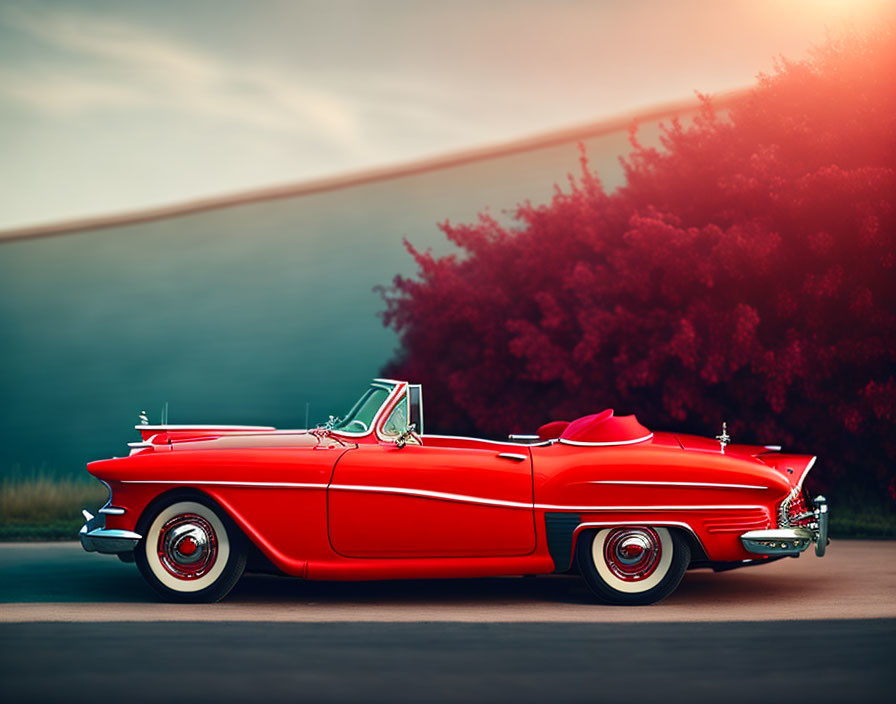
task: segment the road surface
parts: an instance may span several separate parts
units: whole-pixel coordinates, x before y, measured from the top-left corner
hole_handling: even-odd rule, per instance
[[[633,608],[596,605],[580,578],[567,576],[351,583],[341,582],[308,582],[284,577],[245,576],[224,603],[208,605],[177,605],[160,603],[132,564],[122,564],[115,557],[84,553],[78,544],[0,544],[0,622],[31,621],[302,621],[313,622],[354,621],[571,622],[672,622],[896,618],[896,541],[838,541],[821,560],[810,553],[766,565],[719,573],[703,570],[688,572],[675,594],[656,606]]]
[[[896,542],[837,541],[822,561],[813,556],[720,574],[689,572],[676,594],[660,605],[635,609],[594,605],[579,579],[566,577],[351,583],[305,583],[297,579],[246,577],[223,604],[194,606],[159,604],[134,568],[107,557],[85,554],[75,544],[0,545],[0,688],[4,701],[425,702],[663,702],[878,702],[890,702],[896,686]]]

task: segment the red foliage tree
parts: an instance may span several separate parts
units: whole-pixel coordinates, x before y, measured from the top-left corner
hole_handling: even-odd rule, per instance
[[[386,291],[384,321],[399,333],[403,351],[386,372],[427,385],[427,417],[443,430],[492,434],[530,430],[551,419],[569,419],[608,407],[637,414],[647,426],[714,433],[724,418],[739,441],[775,442],[820,455],[820,474],[829,478],[856,466],[881,485],[891,481],[896,450],[896,219],[893,200],[896,193],[896,47],[891,34],[830,42],[802,62],[780,62],[773,75],[761,75],[751,94],[722,116],[704,96],[702,113],[687,127],[675,121],[664,129],[661,150],[639,145],[633,133],[633,152],[624,163],[628,185],[608,195],[582,158],[582,173],[546,205],[518,205],[510,227],[485,214],[474,224],[440,226],[462,253],[437,259],[406,244],[419,267],[418,278],[397,277]]]

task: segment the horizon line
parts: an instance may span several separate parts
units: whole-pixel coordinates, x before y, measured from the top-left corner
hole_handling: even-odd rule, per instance
[[[108,214],[81,216],[40,224],[0,229],[0,244],[26,239],[61,235],[168,219],[212,210],[315,194],[404,177],[551,147],[577,139],[582,140],[608,134],[641,122],[650,122],[700,108],[699,96],[633,110],[611,118],[550,130],[492,145],[475,147],[414,159],[396,164],[369,168],[278,185],[261,187]],[[710,95],[716,106],[727,106],[745,97],[753,87],[742,87]]]

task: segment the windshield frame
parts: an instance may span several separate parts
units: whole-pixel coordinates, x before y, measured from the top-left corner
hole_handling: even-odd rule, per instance
[[[380,423],[384,410],[390,407],[396,393],[402,387],[402,383],[394,380],[377,378],[372,381],[359,397],[345,416],[345,421],[355,415],[369,396],[369,392],[374,389],[385,390],[387,395],[373,416],[366,431],[350,431],[337,427],[331,428],[330,432],[347,437],[364,437],[373,433]]]

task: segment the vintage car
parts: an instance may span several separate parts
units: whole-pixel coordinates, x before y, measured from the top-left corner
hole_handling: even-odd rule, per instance
[[[727,569],[798,556],[814,542],[817,556],[825,554],[829,514],[823,497],[807,500],[802,485],[816,457],[781,453],[780,447],[731,444],[726,432],[715,439],[647,430],[634,416],[616,416],[611,409],[569,422],[550,422],[533,435],[512,436],[506,441],[424,434],[422,387],[402,381],[376,378],[345,417],[305,431],[249,426],[151,425],[141,413],[140,442],[130,443],[130,456],[91,462],[87,470],[109,488],[110,498],[94,518],[87,510],[80,537],[84,550],[118,554],[123,561],[135,561],[146,580],[166,599],[189,602],[214,601],[225,597],[249,566],[312,580],[355,580],[533,575],[579,571],[599,601],[614,604],[650,604],[671,594],[688,568]]]

